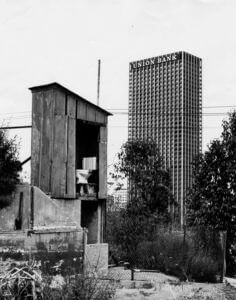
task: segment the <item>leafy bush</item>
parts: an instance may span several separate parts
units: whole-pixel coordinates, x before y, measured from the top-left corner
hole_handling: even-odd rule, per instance
[[[218,268],[218,264],[211,257],[199,254],[196,257],[192,258],[191,264],[190,266],[189,273],[194,280],[200,282],[216,282],[217,279],[216,276],[217,275],[219,270]]]
[[[202,282],[215,282],[220,270],[220,264],[218,263],[222,254],[219,243],[217,234],[208,232],[208,234],[204,234],[198,230],[194,230],[185,234],[179,231],[169,231],[163,228],[159,228],[153,241],[142,240],[138,244],[136,251],[131,254],[128,251],[124,260],[128,261],[133,268],[137,268],[157,270],[167,274],[176,276],[181,280],[192,280]]]
[[[158,270],[167,274],[178,276],[180,279],[185,280],[187,279],[187,273],[189,262],[191,250],[190,240],[188,243],[183,243],[183,234],[170,232],[163,232],[159,233],[155,241],[151,242],[146,241],[139,244],[138,248],[136,260],[136,264],[142,267],[147,269]]]
[[[99,280],[96,273],[82,274],[75,274],[77,275],[69,274],[64,277],[62,275],[50,276],[43,276],[40,268],[40,264],[32,263],[34,264],[27,263],[17,264],[13,264],[9,267],[8,271],[1,275],[0,276],[0,299],[17,299],[21,300],[25,299],[34,300],[32,299],[57,300],[108,300],[112,298],[115,292],[115,288],[111,285],[109,281]]]
[[[11,197],[8,196],[14,191],[15,187],[20,181],[18,172],[21,170],[21,164],[18,158],[18,153],[16,141],[16,138],[11,139],[7,137],[7,132],[4,130],[0,130],[0,209],[7,206],[11,201]]]
[[[72,299],[77,300],[108,300],[112,298],[115,292],[114,288],[108,281],[106,282],[102,281],[97,278],[96,274],[91,274],[87,275],[76,275],[74,278],[68,277],[63,281],[59,282],[61,283],[55,285],[54,281],[50,281],[43,285],[42,296],[44,300],[68,300]]]

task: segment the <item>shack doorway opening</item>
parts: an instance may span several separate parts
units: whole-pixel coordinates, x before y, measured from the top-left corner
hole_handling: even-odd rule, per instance
[[[101,127],[96,124],[90,123],[85,121],[77,120],[76,125],[76,193],[80,196],[92,196],[97,197],[98,191],[98,168],[99,146],[99,128]]]
[[[98,242],[98,202],[92,201],[82,201],[81,206],[81,227],[83,228],[87,228],[88,230],[87,243],[89,244],[93,244]]]

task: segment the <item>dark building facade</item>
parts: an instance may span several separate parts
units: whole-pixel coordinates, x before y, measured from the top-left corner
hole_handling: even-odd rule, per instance
[[[182,51],[132,62],[129,67],[129,139],[145,139],[149,137],[153,138],[158,144],[165,168],[170,170],[172,181],[172,191],[176,200],[179,204],[180,220],[182,225],[184,221],[184,213],[185,207],[184,203],[187,191],[192,186],[192,162],[195,156],[201,152],[202,138],[202,60],[195,56]]]

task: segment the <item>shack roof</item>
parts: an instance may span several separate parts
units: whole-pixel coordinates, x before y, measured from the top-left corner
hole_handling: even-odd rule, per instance
[[[108,116],[113,114],[109,112],[91,102],[85,99],[79,95],[68,89],[60,84],[56,82],[54,82],[52,83],[36,86],[28,88],[30,89],[32,93],[37,92],[42,90],[57,89],[58,89],[65,93],[75,97],[76,99],[84,102],[92,106],[96,109],[99,110]]]

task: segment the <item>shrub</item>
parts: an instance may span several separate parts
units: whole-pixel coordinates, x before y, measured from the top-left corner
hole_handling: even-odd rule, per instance
[[[163,228],[159,228],[153,241],[141,240],[138,244],[136,251],[131,254],[127,251],[126,258],[123,252],[124,261],[125,260],[129,262],[133,268],[149,269],[161,271],[167,274],[176,276],[181,280],[193,280],[201,282],[215,282],[220,270],[220,266],[218,262],[222,253],[219,242],[219,234],[210,232],[205,233],[194,230],[185,234],[180,231],[169,231]]]
[[[75,283],[72,290],[73,290],[72,294],[73,296],[77,296],[77,299],[105,300],[111,299],[114,294],[114,289],[107,280],[105,284],[103,280],[102,282],[95,277],[97,276],[93,275],[88,276],[84,275],[86,276],[79,276],[75,279]],[[72,298],[67,298],[70,299]]]
[[[7,273],[0,276],[0,299],[33,299],[56,300],[108,300],[112,298],[115,292],[115,288],[111,285],[109,281],[99,280],[95,272],[84,275],[81,274],[77,275],[70,274],[65,277],[60,275],[52,276],[43,276],[37,265],[24,263],[21,265],[11,265]]]
[[[11,197],[7,196],[14,191],[15,187],[20,181],[18,172],[21,170],[21,165],[18,159],[18,153],[16,141],[16,138],[11,139],[7,137],[7,132],[4,130],[0,130],[0,209],[9,205],[11,201]]]
[[[42,292],[42,296],[44,300],[72,300],[70,299],[79,300],[108,300],[112,298],[115,292],[115,288],[107,280],[107,282],[102,281],[97,278],[96,274],[82,275],[80,274],[73,277],[67,277],[64,282],[61,280],[61,285],[55,285],[52,281],[47,282],[43,286]]]
[[[158,270],[167,274],[177,276],[181,279],[187,279],[187,272],[189,261],[189,257],[191,246],[189,241],[183,244],[183,234],[162,231],[158,235],[155,241],[151,242],[146,241],[140,243],[137,252],[136,263],[140,265],[143,268]]]
[[[199,282],[216,282],[217,280],[216,275],[218,274],[219,268],[218,263],[211,258],[211,257],[204,255],[198,254],[196,257],[192,258],[191,265],[190,264],[189,275],[190,273],[192,279]]]

